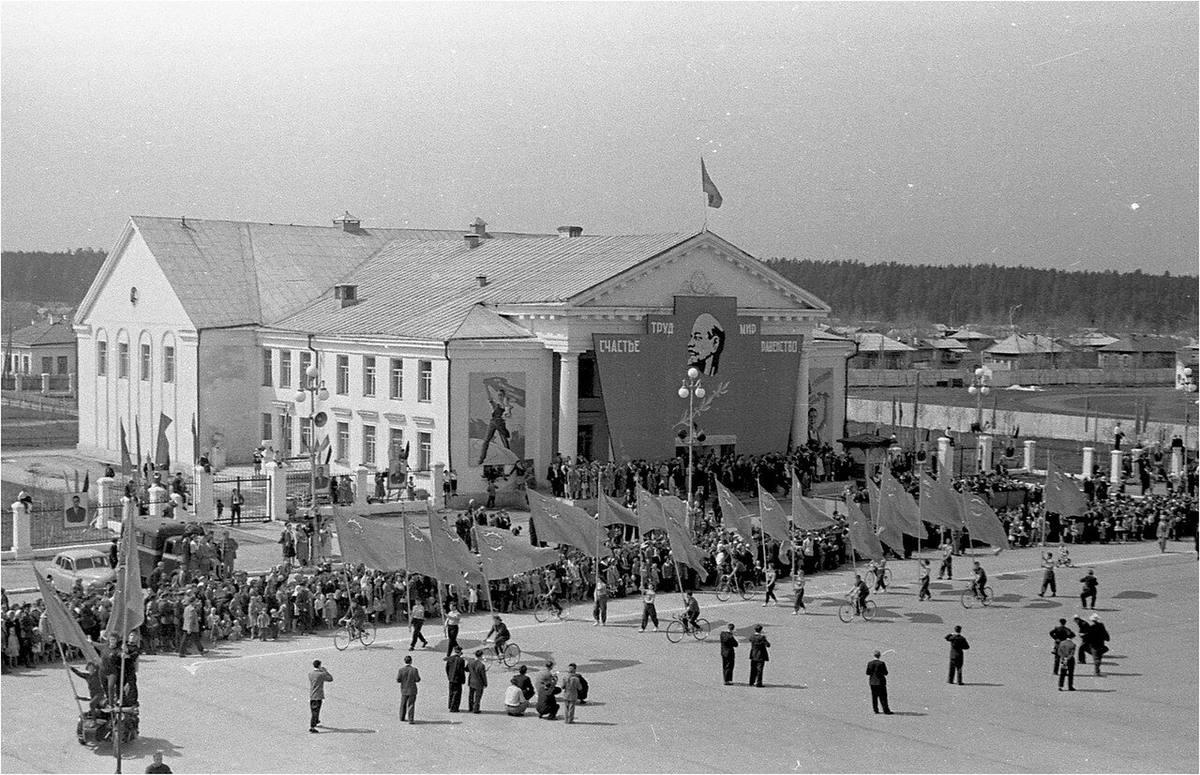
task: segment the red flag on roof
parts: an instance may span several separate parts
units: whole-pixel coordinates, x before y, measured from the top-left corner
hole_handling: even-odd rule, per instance
[[[707,205],[715,209],[720,208],[724,200],[707,172],[704,160],[701,157],[702,183],[702,189],[707,198]]]

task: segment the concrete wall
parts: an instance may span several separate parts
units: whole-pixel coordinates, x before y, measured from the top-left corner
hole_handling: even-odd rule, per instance
[[[1009,437],[1018,427],[1024,436],[1061,439],[1090,443],[1093,439],[1093,427],[1090,419],[1078,416],[1016,411],[997,411],[995,433]],[[955,433],[967,433],[976,416],[975,407],[934,405],[922,402],[918,410],[917,424],[919,428],[940,431],[950,428]],[[852,399],[847,400],[847,419],[852,422],[864,422],[889,427],[892,421],[892,400]],[[1167,445],[1176,433],[1189,442],[1195,440],[1195,435],[1187,436],[1187,427],[1182,424],[1151,422],[1141,438],[1147,442],[1160,441]],[[1112,444],[1112,431],[1117,418],[1099,418],[1098,442],[1106,446]],[[907,428],[912,426],[913,401],[900,401],[896,403],[898,411],[898,425]],[[991,423],[992,413],[986,406],[983,413],[985,423]],[[1125,419],[1122,424],[1128,434],[1132,432],[1132,422]]]
[[[1006,387],[1014,384],[1027,385],[1062,385],[1085,384],[1124,385],[1170,385],[1175,379],[1175,369],[1039,369],[993,370],[992,384],[997,387]],[[849,387],[890,387],[915,386],[918,378],[923,386],[934,386],[938,380],[969,379],[971,370],[965,368],[956,370],[882,370],[850,369],[848,377]]]

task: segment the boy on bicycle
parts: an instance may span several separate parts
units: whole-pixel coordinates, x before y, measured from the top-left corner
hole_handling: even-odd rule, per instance
[[[493,623],[491,628],[485,636],[485,642],[495,636],[494,652],[498,659],[503,653],[504,647],[510,639],[510,634],[508,628],[499,615],[493,615]]]
[[[362,632],[365,628],[366,610],[358,601],[352,598],[350,602],[350,610],[347,616],[343,620],[349,627],[351,637],[354,637],[358,632]]]
[[[854,613],[857,615],[861,614],[870,593],[870,589],[861,576],[856,574],[854,586],[850,592],[854,605],[855,609]]]
[[[985,593],[985,588],[987,581],[987,577],[986,573],[977,560],[973,564],[973,571],[974,577],[971,586],[972,593],[978,598],[982,598]]]
[[[689,632],[697,626],[697,620],[700,614],[699,602],[695,600],[693,592],[689,590],[685,596],[685,607],[682,619],[686,627]]]

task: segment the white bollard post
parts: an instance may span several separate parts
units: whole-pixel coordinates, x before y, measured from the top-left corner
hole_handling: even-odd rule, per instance
[[[166,489],[160,485],[155,485],[149,486],[148,495],[148,510],[149,516],[162,518],[167,510],[167,506],[170,501]]]
[[[952,476],[954,472],[954,463],[950,438],[946,436],[938,437],[937,443],[938,445],[938,472],[939,478],[945,472]]]
[[[31,542],[31,512],[24,502],[16,501],[11,505],[13,516],[13,551],[17,559],[28,559],[33,557],[33,548]]]
[[[1086,445],[1082,450],[1083,456],[1082,469],[1081,473],[1086,478],[1092,477],[1095,457],[1095,448]]]
[[[119,521],[121,514],[120,507],[121,501],[116,489],[116,480],[110,477],[100,477],[97,481],[97,511],[93,526],[98,529],[108,528],[110,522]]]
[[[431,499],[435,510],[446,508],[444,487],[446,467],[444,463],[438,462],[432,466],[433,471]]]
[[[268,479],[268,518],[273,521],[287,521],[287,469],[275,462],[271,461],[266,463],[265,468]]]
[[[193,489],[191,493],[193,518],[198,522],[210,523],[215,520],[215,497],[212,471],[206,471],[204,467],[198,464],[194,468]]]
[[[373,484],[370,470],[361,464],[355,470],[354,502],[356,506],[366,506],[368,496],[373,495]]]
[[[1120,485],[1122,481],[1122,454],[1120,450],[1114,449],[1110,451],[1110,484],[1113,489],[1114,493]]]
[[[1180,447],[1172,447],[1171,450],[1170,476],[1174,477],[1180,477],[1183,472],[1183,449]]]
[[[984,473],[991,470],[994,458],[993,451],[993,446],[994,440],[992,436],[987,434],[983,434],[978,437],[979,446],[977,453],[977,467],[979,473]]]
[[[1024,455],[1023,464],[1026,471],[1032,472],[1034,469],[1037,442],[1031,439],[1024,442]]]

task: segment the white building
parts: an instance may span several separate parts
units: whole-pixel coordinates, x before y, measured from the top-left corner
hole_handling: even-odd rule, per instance
[[[484,466],[523,460],[540,476],[556,453],[608,460],[614,449],[615,370],[609,369],[607,411],[593,336],[646,337],[650,319],[670,315],[681,299],[692,305],[735,301],[740,331],[725,323],[732,341],[795,337],[800,356],[786,376],[758,378],[786,396],[786,416],[774,418],[785,439],[806,439],[810,430],[831,443],[843,434],[846,365],[854,344],[814,332],[829,311],[825,304],[712,232],[633,236],[584,236],[580,227],[561,227],[556,235],[488,232],[480,219],[463,231],[366,228],[348,214],[326,227],[147,217],[131,217],[78,311],[80,451],[119,461],[122,425],[134,455],[138,428],[143,456],[152,454],[163,419],[173,467],[193,464],[193,422],[198,450],[233,463],[245,462],[263,440],[289,455],[300,455],[311,432],[310,412],[323,412],[328,420],[315,434],[329,439],[334,473],[348,473],[361,465],[382,468],[407,444],[410,467],[422,472],[441,461],[458,471],[460,492],[482,492]],[[674,394],[687,363],[673,361],[654,374],[640,365],[638,390],[648,398]],[[296,402],[308,364],[315,363],[329,397]],[[720,432],[707,442],[742,449],[754,445],[750,433]],[[672,439],[656,439],[665,456],[674,454]],[[726,413],[753,414],[749,407],[725,406]],[[711,423],[729,423],[713,412]]]

